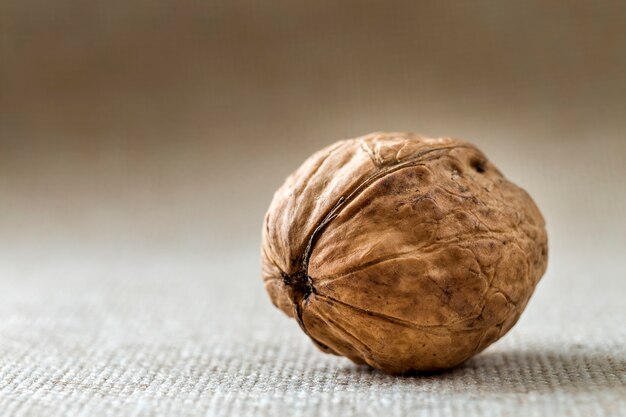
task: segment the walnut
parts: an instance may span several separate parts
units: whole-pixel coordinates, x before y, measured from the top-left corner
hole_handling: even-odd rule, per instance
[[[362,137],[338,142],[314,154],[292,174],[275,194],[264,221],[262,249],[262,276],[272,302],[286,314],[296,319],[302,329],[322,351],[347,357],[358,364],[366,364],[389,373],[445,369],[460,364],[504,335],[518,320],[547,265],[547,238],[543,216],[526,192],[504,178],[498,169],[471,143],[451,138],[432,139],[410,133],[374,133]]]

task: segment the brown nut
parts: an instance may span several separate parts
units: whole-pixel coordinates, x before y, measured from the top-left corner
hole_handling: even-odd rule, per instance
[[[547,265],[547,237],[543,217],[529,195],[504,177],[477,148],[467,142],[449,138],[432,139],[409,133],[374,133],[362,137],[338,142],[314,154],[292,174],[275,194],[264,221],[262,248],[262,275],[272,302],[286,314],[296,319],[304,332],[325,352],[342,355],[359,364],[365,363],[389,373],[445,369],[459,364],[485,348],[506,333],[517,321]]]

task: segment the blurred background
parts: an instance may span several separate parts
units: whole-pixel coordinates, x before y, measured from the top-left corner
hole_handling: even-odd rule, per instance
[[[193,1],[154,0],[91,2],[68,0],[0,0],[0,251],[3,265],[35,264],[62,254],[77,262],[84,259],[192,258],[208,262],[227,254],[248,263],[256,283],[261,221],[275,189],[313,151],[337,140],[379,130],[417,131],[429,136],[456,136],[474,141],[508,177],[532,193],[548,222],[551,241],[551,260],[594,273],[604,265],[621,265],[626,241],[626,3],[618,1],[587,2],[403,1]]]

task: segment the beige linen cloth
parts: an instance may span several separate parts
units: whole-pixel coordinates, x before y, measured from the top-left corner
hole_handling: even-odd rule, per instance
[[[258,276],[258,255],[253,249],[201,259],[164,254],[142,258],[103,258],[79,253],[54,253],[32,258],[30,254],[3,259],[0,282],[0,416],[321,416],[325,415],[394,416],[617,416],[626,414],[626,337],[624,317],[625,270],[621,259],[594,266],[592,276],[574,259],[566,261],[554,260],[518,325],[502,340],[459,368],[434,376],[394,377],[318,351],[295,324],[268,303]]]

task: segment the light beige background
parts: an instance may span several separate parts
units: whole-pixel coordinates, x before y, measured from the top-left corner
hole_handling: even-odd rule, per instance
[[[508,177],[531,192],[547,219],[550,238],[550,267],[519,326],[495,351],[508,352],[521,344],[542,354],[581,345],[583,359],[615,378],[598,390],[614,395],[624,392],[624,311],[626,232],[626,4],[618,1],[583,2],[409,1],[192,1],[154,0],[97,2],[25,0],[0,0],[0,300],[5,324],[0,330],[5,376],[38,371],[54,392],[55,383],[43,364],[64,369],[49,350],[70,348],[75,362],[97,374],[99,353],[127,363],[122,346],[130,344],[135,355],[146,354],[146,343],[183,352],[191,340],[207,353],[224,338],[242,347],[241,357],[249,356],[243,336],[255,333],[254,345],[270,349],[274,339],[288,341],[312,358],[319,358],[294,326],[268,304],[259,279],[258,254],[261,220],[275,189],[310,153],[334,141],[378,130],[410,130],[433,136],[456,136],[474,141]],[[39,405],[12,379],[0,388],[0,405],[36,416]],[[487,382],[483,413],[504,382],[496,376]],[[569,398],[555,387],[533,410]],[[131,382],[129,397],[119,397],[131,409],[145,399]],[[312,364],[287,361],[271,365],[306,373]],[[332,404],[353,404],[339,391],[338,397],[321,397],[316,407]],[[212,381],[224,388],[226,405],[238,395],[240,386]],[[98,412],[100,403],[77,387],[87,405],[76,410]],[[166,398],[141,409],[154,416]],[[351,368],[349,364],[324,358],[323,366]],[[574,392],[584,401],[598,402],[597,394]],[[612,402],[604,411],[624,410],[624,402]],[[511,397],[511,413],[527,397]],[[53,396],[58,411],[70,397]],[[171,369],[188,366],[184,356]],[[464,392],[451,379],[450,392]],[[300,379],[287,377],[297,391]],[[23,352],[36,352],[24,362]]]
[[[73,1],[0,1],[0,196],[2,200],[2,229],[11,234],[11,246],[27,249],[59,244],[84,248],[101,243],[133,251],[141,248],[206,250],[257,244],[261,218],[276,186],[313,151],[333,141],[377,130],[411,130],[434,136],[451,135],[473,140],[512,178],[534,194],[548,219],[556,257],[561,243],[577,241],[572,250],[616,245],[624,233],[626,158],[626,7],[620,2],[572,2],[566,6],[539,2],[396,2],[335,2],[157,1],[89,3]]]

